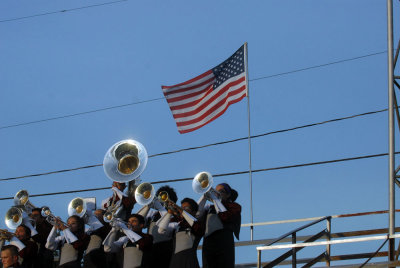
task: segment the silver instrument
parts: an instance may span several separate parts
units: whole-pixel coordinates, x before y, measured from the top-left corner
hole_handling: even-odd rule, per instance
[[[14,197],[14,204],[22,209],[27,213],[30,214],[34,208],[36,208],[29,200],[29,195],[27,191],[25,190],[21,190],[17,192]]]
[[[137,179],[144,170],[147,164],[148,157],[147,152],[144,146],[140,143],[134,140],[123,140],[116,143],[110,147],[105,156],[103,162],[103,166],[105,173],[111,180],[119,182],[128,182]]]
[[[6,213],[5,219],[5,223],[9,229],[15,229],[22,223],[23,219],[23,211],[21,208],[17,207],[13,206],[15,207],[11,207]]]
[[[136,188],[135,193],[135,198],[137,203],[143,206],[150,204],[153,200],[155,196],[155,191],[153,185],[149,183],[145,182],[143,183],[142,183]]]
[[[49,207],[45,206],[43,206],[41,211],[41,215],[46,218],[46,222],[47,220],[51,225],[55,226],[56,225],[57,217],[53,215]],[[62,221],[60,222],[67,227],[68,227],[68,224]]]

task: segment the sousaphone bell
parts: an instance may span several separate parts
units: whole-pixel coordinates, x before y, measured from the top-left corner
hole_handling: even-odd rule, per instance
[[[147,152],[145,148],[140,142],[134,140],[128,139],[130,140],[123,140],[116,143],[110,147],[105,156],[103,162],[103,166],[105,173],[111,180],[119,182],[124,183],[137,179],[144,170],[147,164],[148,157]]]

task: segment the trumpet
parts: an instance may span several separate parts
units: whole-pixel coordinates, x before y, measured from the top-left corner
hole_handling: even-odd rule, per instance
[[[4,229],[0,229],[0,240],[9,240],[13,237],[15,237],[15,234],[8,231]]]
[[[172,211],[172,213],[177,213],[181,214],[184,219],[192,226],[193,224],[196,220],[196,218],[194,217],[189,213],[170,199],[168,194],[166,191],[162,191],[158,194],[157,198],[165,207],[168,210],[168,213],[164,214],[160,220],[156,224],[159,228],[159,233],[163,233],[165,232],[172,217],[172,215],[169,211]]]
[[[57,220],[59,220],[56,216],[53,215],[49,207],[45,206],[43,206],[41,211],[41,215],[46,218],[46,222],[47,221],[52,225],[54,226],[57,225]],[[60,220],[61,223],[62,224],[67,227],[69,227],[70,226],[66,223]]]
[[[28,191],[24,190],[19,190],[14,197],[14,204],[19,207],[21,207],[27,214],[31,213],[34,208],[36,208],[29,200],[29,196]]]
[[[144,170],[147,164],[148,157],[147,152],[144,146],[140,143],[134,140],[123,140],[116,143],[107,151],[103,161],[103,166],[105,173],[111,180],[124,183],[137,179]]]
[[[159,201],[163,204],[166,209],[169,210],[176,212],[181,212],[183,209],[174,202],[169,198],[168,192],[164,191],[161,191],[158,195],[157,197]]]
[[[104,222],[109,223],[118,220],[123,221],[118,218],[118,216],[119,214],[122,209],[122,208],[120,205],[119,207],[115,207],[108,210],[104,213],[103,218]]]

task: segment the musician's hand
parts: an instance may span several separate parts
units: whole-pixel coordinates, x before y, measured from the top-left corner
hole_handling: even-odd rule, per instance
[[[63,230],[65,230],[67,227],[64,225],[59,217],[57,217],[56,220],[56,226],[55,224],[56,229]]]

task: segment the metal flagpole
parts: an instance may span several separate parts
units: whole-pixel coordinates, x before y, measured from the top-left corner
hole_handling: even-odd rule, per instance
[[[248,136],[249,156],[249,175],[250,195],[250,209],[251,225],[250,229],[251,241],[253,241],[253,213],[253,209],[252,182],[252,170],[251,149],[251,138],[250,117],[250,100],[249,95],[248,74],[248,51],[247,42],[245,42],[244,47],[245,66],[246,74],[246,86],[247,104],[248,124]]]
[[[394,165],[395,167],[394,148],[394,83],[393,78],[394,80],[393,49],[393,5],[392,0],[387,0],[387,27],[388,49],[388,101],[389,135],[389,234],[390,236],[394,235],[395,231],[395,213],[394,194],[395,172]],[[395,251],[394,238],[389,238],[388,261],[394,261],[394,253]]]

